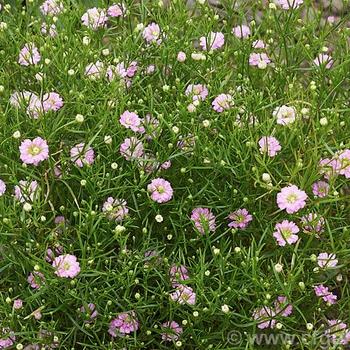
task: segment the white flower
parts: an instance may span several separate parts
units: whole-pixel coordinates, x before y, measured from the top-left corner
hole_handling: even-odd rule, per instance
[[[296,111],[294,107],[291,107],[286,105],[282,105],[282,106],[276,108],[273,112],[273,116],[277,118],[277,124],[283,125],[287,125],[290,124],[294,122],[296,118]]]
[[[231,310],[229,310],[229,306],[225,304],[221,306],[221,310],[225,313],[227,313]]]
[[[159,223],[163,222],[163,216],[159,214],[155,216],[155,220]]]

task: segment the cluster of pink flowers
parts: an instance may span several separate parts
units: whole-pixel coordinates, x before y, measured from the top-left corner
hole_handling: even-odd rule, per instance
[[[275,0],[275,3],[279,5],[282,9],[287,10],[292,9],[296,9],[300,7],[303,3],[303,0]]]
[[[225,41],[224,34],[220,32],[210,32],[208,36],[206,37],[204,36],[200,38],[200,45],[202,49],[207,51],[211,50],[215,50],[219,49],[224,45]]]
[[[64,8],[63,4],[61,1],[57,0],[46,0],[40,7],[40,11],[45,15],[56,16],[63,12]]]
[[[31,181],[31,182],[24,180],[20,180],[18,186],[17,184],[14,188],[14,194],[16,199],[21,203],[32,202],[36,199],[38,191],[38,184],[36,180]]]
[[[305,233],[311,234],[315,234],[317,238],[324,230],[324,227],[325,221],[323,217],[318,215],[318,214],[313,213],[309,213],[301,218],[302,228]]]
[[[350,177],[350,149],[346,149],[336,153],[333,158],[329,159],[329,158],[322,159],[320,162],[321,173],[328,179],[336,175],[342,175],[349,179]]]
[[[314,287],[314,291],[316,295],[317,296],[322,298],[326,303],[330,305],[335,304],[338,296],[329,291],[329,288],[325,286],[322,284],[321,284]]]
[[[271,61],[269,57],[266,53],[257,53],[253,52],[255,53],[251,53],[249,57],[249,65],[254,66],[255,66],[261,69],[265,69],[271,62]]]
[[[183,329],[177,322],[173,321],[167,321],[162,324],[162,330],[161,337],[162,335],[162,340],[167,341],[171,341],[173,342],[178,340],[180,335],[183,333]]]
[[[169,271],[170,278],[172,286],[175,287],[179,286],[180,285],[179,282],[189,279],[188,271],[186,267],[184,265],[176,266],[175,264],[173,265],[172,265]]]
[[[139,328],[139,322],[134,311],[129,311],[131,312],[124,312],[117,315],[117,317],[110,322],[108,333],[113,337],[121,336],[124,336],[133,332],[136,332]]]
[[[293,123],[296,119],[296,111],[294,107],[285,105],[281,105],[283,106],[278,107],[273,111],[273,115],[277,120],[277,124],[283,125],[287,125]]]
[[[128,160],[140,159],[144,153],[144,147],[141,141],[139,140],[135,137],[130,137],[132,138],[126,138],[122,144],[120,146],[120,152],[125,159]]]
[[[320,253],[317,258],[317,262],[319,267],[323,269],[334,268],[336,267],[338,263],[338,259],[336,259],[336,255],[334,254],[329,254],[325,252],[324,253]]]
[[[334,61],[331,56],[323,53],[321,53],[313,60],[314,65],[318,66],[322,66],[326,68],[327,69],[331,69],[334,63]]]
[[[185,95],[191,97],[193,101],[204,101],[208,95],[208,90],[206,86],[201,84],[189,84],[186,89],[185,91]]]
[[[325,332],[325,335],[336,345],[346,345],[350,344],[350,330],[347,325],[347,324],[341,321],[342,320],[333,319],[331,320],[327,320],[328,326],[328,327]]]
[[[220,94],[213,100],[212,105],[213,108],[216,112],[221,113],[232,108],[234,104],[234,102],[232,96],[229,94]]]

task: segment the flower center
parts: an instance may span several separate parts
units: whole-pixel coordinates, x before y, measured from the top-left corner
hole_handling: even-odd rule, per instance
[[[288,239],[292,234],[291,230],[289,229],[283,229],[282,228],[281,233],[283,237]]]
[[[295,194],[291,194],[287,196],[287,202],[290,203],[294,203],[297,199],[297,195]]]
[[[32,146],[30,147],[28,152],[33,156],[37,155],[41,152],[41,148],[37,146],[33,145],[35,146]]]
[[[67,262],[66,261],[63,265],[63,269],[66,271],[68,271],[70,268],[70,264]]]
[[[157,192],[161,194],[162,194],[166,191],[165,190],[163,186],[158,186],[157,188]]]

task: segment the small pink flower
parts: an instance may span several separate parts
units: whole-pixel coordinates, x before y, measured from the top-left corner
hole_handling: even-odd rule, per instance
[[[279,246],[284,246],[287,244],[291,245],[297,242],[299,238],[297,234],[299,230],[298,226],[293,222],[287,221],[289,220],[284,220],[280,223],[275,224],[275,230],[276,230],[273,234],[273,236],[276,240]]]
[[[55,24],[47,25],[49,24],[43,23],[42,22],[41,28],[41,32],[42,34],[47,35],[53,38],[54,36],[55,38],[58,34],[57,29]]]
[[[350,149],[346,149],[338,155],[338,160],[340,163],[339,175],[344,175],[344,176],[349,179],[350,177]]]
[[[246,25],[241,25],[237,26],[232,29],[232,34],[233,32],[234,36],[240,39],[244,39],[248,38],[251,34],[250,28]]]
[[[180,335],[183,333],[183,329],[182,328],[177,322],[173,321],[167,321],[162,324],[162,333],[161,332],[162,340],[167,341],[173,341],[173,342],[178,340]]]
[[[84,322],[92,322],[98,315],[98,313],[96,309],[96,305],[92,303],[88,303],[87,308],[86,310],[84,306],[83,305],[80,309],[81,314],[82,313],[87,314],[87,318],[89,318]]]
[[[50,263],[52,263],[56,256],[62,255],[63,251],[63,247],[62,246],[58,246],[53,249],[55,250],[53,250],[50,248],[47,249],[46,254],[45,260]]]
[[[337,344],[346,345],[350,343],[350,331],[348,328],[347,324],[341,321],[341,320],[334,319],[332,320],[327,320],[329,328],[325,331],[325,335],[330,339],[331,339],[333,343]]]
[[[287,125],[292,123],[295,121],[296,117],[296,111],[294,107],[286,106],[287,105],[283,105],[279,107],[278,107],[273,111],[273,115],[277,120],[277,124],[283,125]]]
[[[30,273],[27,279],[28,282],[33,289],[39,289],[44,283],[45,285],[45,279],[44,275],[41,272],[35,271],[32,273]]]
[[[317,181],[319,182],[315,182],[312,186],[312,191],[314,195],[321,198],[325,198],[328,195],[330,186],[329,185],[327,182],[323,181]]]
[[[259,39],[260,40],[257,40],[253,41],[252,46],[252,48],[259,49],[264,49],[266,48],[266,44],[263,42],[265,41],[263,41]]]
[[[341,168],[341,164],[339,160],[338,159],[334,159],[324,158],[326,159],[321,159],[319,163],[320,170],[320,174],[323,174],[326,179],[329,179],[333,177],[338,174],[339,174]]]
[[[324,253],[320,253],[317,258],[317,260],[318,266],[324,269],[330,268],[334,268],[336,267],[338,263],[338,259],[336,259],[336,255],[334,254],[329,254],[325,252]]]
[[[220,113],[224,111],[224,110],[228,110],[232,108],[234,104],[234,102],[232,96],[229,94],[220,94],[213,100],[212,105],[213,109],[217,112]]]
[[[118,78],[122,80],[127,76],[127,73],[124,62],[120,62],[122,63],[119,63],[115,66],[111,65],[107,67],[106,74],[107,77],[109,81],[113,81],[114,79]]]
[[[275,315],[275,311],[272,308],[265,306],[264,307],[254,310],[253,315],[253,319],[257,321],[258,321],[258,323],[257,327],[260,329],[270,328],[274,328],[276,323],[276,320],[274,319]]]
[[[253,219],[252,215],[250,215],[247,209],[243,208],[244,209],[239,209],[231,213],[228,217],[231,221],[228,225],[228,227],[238,228],[241,229],[245,229],[252,220]]]
[[[191,214],[191,220],[193,221],[196,228],[201,234],[204,234],[206,230],[213,232],[215,231],[216,227],[215,221],[215,217],[211,211],[207,208],[194,208]]]
[[[27,43],[21,50],[19,55],[18,62],[19,64],[24,66],[35,65],[40,62],[41,58],[41,56],[36,46],[32,43]]]
[[[265,53],[251,53],[249,57],[249,65],[254,66],[255,66],[261,69],[265,69],[267,66],[267,65],[271,63],[271,61],[267,54]]]
[[[298,187],[294,185],[289,186],[285,187],[277,194],[277,203],[278,207],[282,210],[286,210],[288,214],[292,214],[297,212],[301,209],[305,207],[307,198],[308,198],[306,193],[298,188]]]
[[[200,38],[200,45],[202,49],[207,51],[211,50],[215,50],[221,48],[224,44],[225,43],[224,34],[220,32],[210,32],[208,37],[204,37],[204,36]]]
[[[94,80],[102,78],[104,69],[104,65],[103,62],[99,61],[94,62],[96,63],[91,63],[86,66],[85,70],[85,74],[89,79]]]
[[[46,140],[45,140],[37,136],[34,140],[26,139],[24,140],[19,147],[20,154],[20,158],[24,164],[32,164],[36,166],[41,162],[49,158],[49,149]]]
[[[58,111],[64,105],[63,100],[59,94],[55,92],[51,92],[43,95],[43,100],[42,105],[45,112],[52,110],[53,111]]]
[[[82,21],[85,26],[93,30],[97,30],[98,28],[105,27],[106,23],[108,19],[106,14],[104,10],[95,7],[90,9],[89,9],[85,12],[81,18]]]
[[[316,235],[317,236],[324,231],[324,225],[325,221],[323,217],[318,215],[314,213],[308,213],[310,214],[304,216],[301,218],[301,222],[303,225],[303,231],[308,234],[315,233]]]
[[[293,310],[293,306],[290,304],[288,304],[287,297],[283,296],[278,296],[275,302],[274,301],[275,311],[276,315],[281,315],[279,316],[287,317],[292,314]]]
[[[138,62],[136,61],[132,61],[129,65],[126,70],[127,76],[127,77],[132,78],[136,73],[138,69]]]
[[[135,132],[139,131],[141,122],[141,120],[138,115],[134,112],[129,112],[127,109],[125,112],[121,114],[119,121],[121,125],[122,125],[126,128],[130,128],[131,130]]]
[[[173,265],[172,265],[169,271],[170,279],[171,282],[173,287],[176,287],[180,285],[179,282],[182,281],[189,279],[188,271],[186,267],[184,265],[176,266],[175,264]]]
[[[127,160],[129,160],[141,158],[144,152],[144,148],[142,142],[135,137],[130,137],[132,138],[126,138],[122,144],[120,146],[120,152],[123,157]]]
[[[177,60],[177,61],[182,63],[185,62],[186,58],[186,54],[184,52],[180,51],[179,53],[178,51]]]
[[[36,320],[40,320],[42,317],[41,309],[39,308],[40,309],[36,309],[32,314]]]
[[[71,161],[77,166],[81,168],[85,165],[92,165],[94,161],[94,150],[90,146],[86,147],[85,143],[80,143],[76,145],[70,150]]]
[[[321,297],[327,303],[331,305],[336,303],[337,298],[338,297],[328,290],[330,289],[322,284],[314,287],[314,291],[316,295],[316,296]]]
[[[281,147],[278,140],[274,137],[270,136],[267,137],[265,136],[261,138],[258,143],[260,147],[260,151],[263,155],[263,153],[267,153],[269,157],[274,157],[281,149]]]
[[[5,349],[11,347],[15,344],[16,338],[13,331],[8,328],[2,328],[0,331],[1,336],[0,341],[0,349]]]
[[[22,203],[28,202],[32,202],[36,199],[37,195],[38,185],[37,181],[34,180],[30,182],[24,180],[20,180],[18,186],[17,184],[14,188],[15,198],[21,202]]]
[[[321,53],[313,60],[314,65],[319,66],[323,66],[327,69],[329,69],[333,67],[334,61],[331,56],[323,53]]]
[[[301,5],[303,4],[303,0],[275,0],[275,3],[279,5],[282,9],[287,10],[292,9],[296,9]]]
[[[60,277],[67,278],[73,278],[75,277],[79,274],[80,270],[80,266],[76,256],[68,254],[64,254],[66,255],[61,255],[55,258],[52,264],[52,266],[56,269],[55,274]]]
[[[149,45],[150,44],[155,43],[159,45],[161,44],[162,40],[161,31],[159,25],[153,22],[152,23],[145,27],[143,31],[143,37]]]
[[[124,5],[119,3],[118,4],[114,4],[107,9],[107,12],[108,16],[113,17],[118,17],[125,16],[126,9]]]
[[[112,337],[116,337],[117,335],[122,336],[135,332],[139,329],[139,322],[134,311],[129,311],[131,312],[124,312],[117,315],[117,318],[113,319],[110,323],[109,329],[108,332]]]
[[[191,287],[190,287],[183,285],[178,285],[175,292],[174,292],[170,294],[170,298],[174,301],[178,302],[179,304],[183,304],[194,305],[196,302],[196,294]]]
[[[6,190],[6,185],[4,181],[0,179],[0,196],[4,195],[4,194]]]
[[[123,199],[115,199],[112,197],[108,197],[106,201],[105,201],[103,205],[102,210],[106,215],[106,216],[109,220],[122,221],[127,215],[129,211],[128,207],[127,206],[127,202]]]
[[[153,180],[152,180],[150,184],[147,186],[147,190],[151,193],[151,199],[158,203],[164,203],[170,201],[173,195],[173,190],[170,183],[167,181],[161,178],[157,178]]]
[[[193,101],[200,100],[204,101],[208,95],[208,90],[206,86],[201,84],[189,84],[185,91],[185,95],[187,96],[191,96]]]
[[[63,4],[61,1],[57,0],[47,0],[40,6],[40,10],[44,16],[45,15],[55,16],[61,13],[64,9]]]
[[[13,303],[13,308],[16,310],[18,310],[22,308],[23,306],[23,301],[20,299],[15,299]]]

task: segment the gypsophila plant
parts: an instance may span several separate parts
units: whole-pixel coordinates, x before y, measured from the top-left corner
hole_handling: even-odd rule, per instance
[[[337,1],[337,14],[332,13],[334,0],[325,6],[322,1],[300,0],[243,1],[124,0],[120,2],[97,0],[13,0],[0,3],[0,279],[0,349],[194,349],[347,349],[350,345],[350,219],[350,51],[350,21],[347,1]]]

